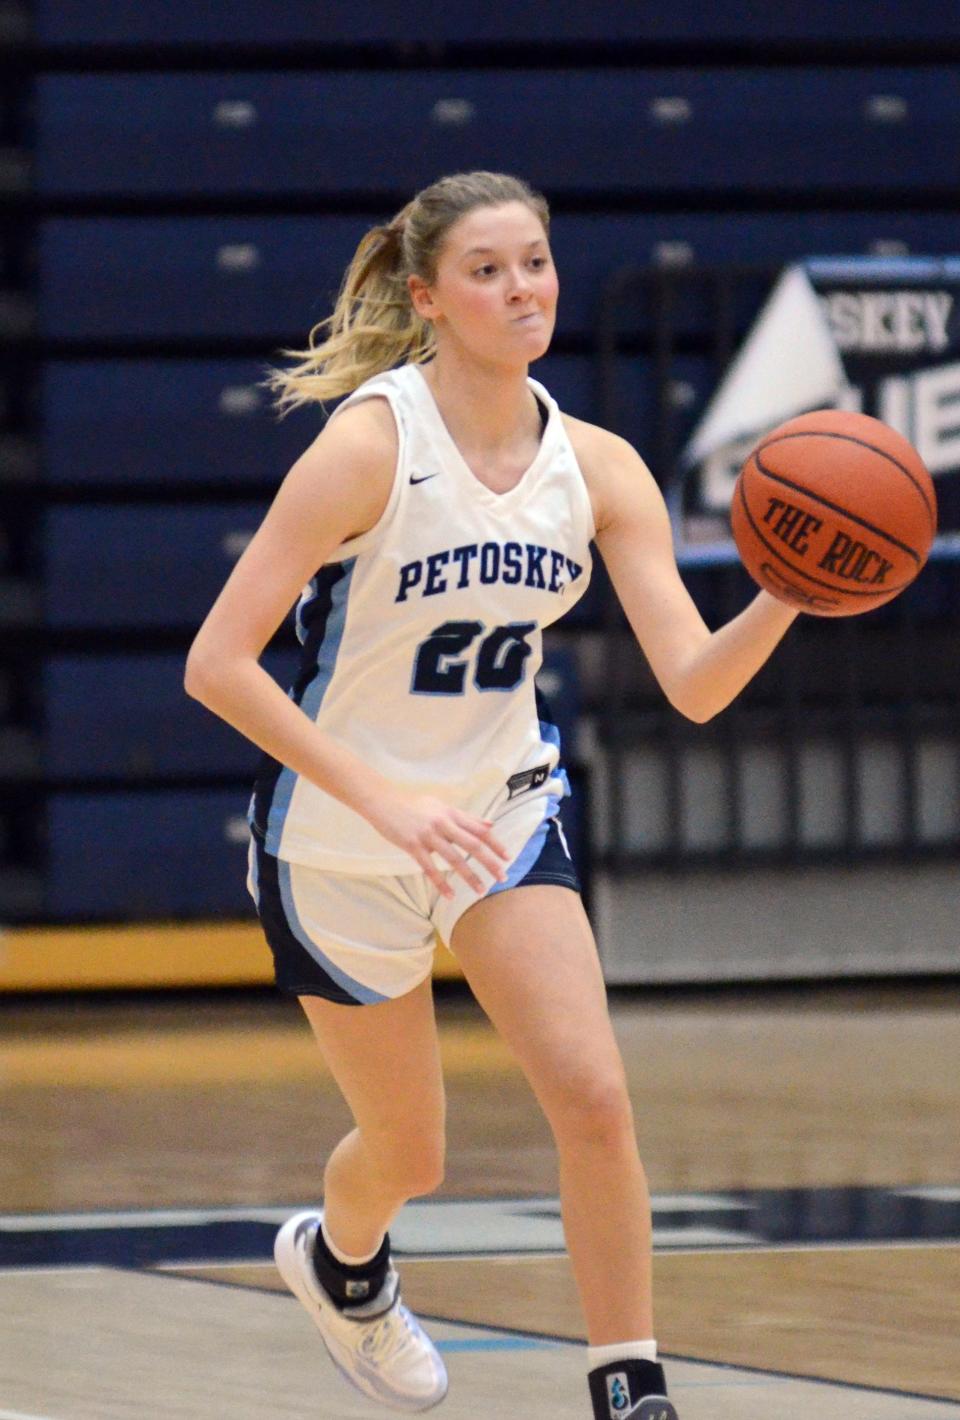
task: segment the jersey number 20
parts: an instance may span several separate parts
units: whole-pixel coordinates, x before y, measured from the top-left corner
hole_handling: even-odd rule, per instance
[[[475,621],[450,621],[438,626],[417,650],[411,688],[415,694],[463,695],[469,659],[463,655],[485,630],[483,623]],[[495,628],[482,638],[476,652],[473,681],[480,691],[513,690],[524,678],[526,662],[532,648],[525,638],[538,627],[536,622],[521,622]]]

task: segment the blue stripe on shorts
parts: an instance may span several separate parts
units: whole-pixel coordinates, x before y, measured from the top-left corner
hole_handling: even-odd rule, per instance
[[[568,852],[557,812],[559,800],[551,796],[544,801],[545,816],[512,863],[504,883],[494,883],[485,895],[489,896],[508,889],[524,885],[551,884],[569,887],[572,891],[581,892],[581,886],[576,870]]]
[[[375,1003],[389,999],[356,981],[327,958],[306,934],[297,914],[290,883],[290,864],[267,852],[262,834],[254,830],[256,865],[255,879],[259,892],[256,904],[258,916],[274,959],[276,985],[283,991],[298,995],[317,995],[341,1004],[358,1005]]]

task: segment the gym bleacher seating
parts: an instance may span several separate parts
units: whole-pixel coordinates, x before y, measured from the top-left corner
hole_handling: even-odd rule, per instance
[[[32,571],[36,620],[3,684],[3,709],[35,705],[41,770],[17,790],[35,799],[39,915],[54,920],[249,914],[243,883],[243,817],[257,751],[182,693],[182,663],[191,637],[289,465],[323,425],[319,408],[276,420],[261,382],[266,367],[325,315],[359,236],[441,172],[479,165],[520,170],[550,196],[561,292],[556,347],[533,371],[574,416],[606,420],[658,465],[665,422],[682,439],[701,413],[718,374],[714,288],[678,280],[671,294],[668,377],[662,300],[672,275],[702,268],[756,268],[726,312],[728,343],[748,328],[772,274],[786,262],[814,254],[957,251],[960,24],[951,7],[933,0],[877,0],[867,35],[857,5],[828,0],[650,6],[558,0],[548,6],[497,7],[475,0],[442,11],[427,0],[233,2],[228,8],[165,0],[34,0],[29,107],[34,191],[1,251],[0,282],[13,270],[32,273],[36,304],[29,397],[21,393],[23,361],[13,356],[0,420],[33,418],[40,473],[16,515],[32,524],[14,552]],[[589,702],[571,646],[603,625],[610,589],[599,566],[593,589],[550,648],[550,671],[570,742],[579,704]],[[607,310],[623,339],[603,397],[597,358],[598,328],[610,276],[629,266],[660,275]],[[288,620],[264,662],[286,684],[296,653]]]
[[[41,222],[38,247],[40,332],[49,342],[96,344],[239,342],[255,346],[265,364],[282,341],[304,341],[310,326],[327,315],[345,266],[364,229],[389,213],[384,209],[366,218],[320,215],[168,217],[88,216],[52,217]],[[599,297],[606,279],[621,266],[758,264],[770,267],[813,254],[859,254],[883,244],[934,254],[954,251],[957,220],[953,213],[854,210],[835,212],[640,212],[555,213],[551,230],[562,286],[558,317],[558,336],[592,337],[597,327]],[[691,311],[685,325],[704,333],[710,314],[703,309]]]
[[[585,7],[577,0],[552,0],[551,6],[494,7],[481,0],[466,0],[438,15],[434,0],[409,0],[400,8],[391,0],[371,0],[359,9],[353,0],[325,0],[321,29],[314,0],[286,0],[266,6],[259,0],[231,0],[228,26],[220,10],[172,0],[61,0],[35,0],[36,32],[43,42],[83,47],[112,46],[146,47],[204,45],[221,47],[338,46],[353,49],[376,43],[397,45],[399,55],[418,43],[436,50],[464,44],[597,44],[614,47],[630,43],[714,44],[728,42],[759,46],[790,41],[802,45],[840,43],[863,39],[863,6],[830,0],[781,0],[780,4],[758,6],[754,0],[726,0],[722,6],[710,7],[697,0],[675,0],[670,6],[627,5],[611,0]],[[939,0],[873,0],[868,10],[884,43],[956,39],[955,15]]]
[[[956,73],[952,67],[892,68],[879,80],[874,68],[802,68],[795,69],[617,70],[416,70],[384,76],[382,72],[48,75],[38,90],[37,185],[43,195],[272,196],[298,194],[335,201],[343,195],[388,193],[402,198],[443,172],[501,166],[507,152],[534,184],[556,191],[609,197],[637,191],[675,193],[780,192],[813,186],[825,195],[877,189],[897,194],[953,187],[960,176],[960,152],[955,141]]]

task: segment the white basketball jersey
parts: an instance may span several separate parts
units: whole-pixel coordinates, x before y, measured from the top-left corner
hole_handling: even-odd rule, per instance
[[[519,796],[562,795],[569,790],[559,764],[559,734],[539,713],[533,680],[542,660],[541,631],[577,603],[589,583],[594,525],[588,493],[556,403],[536,380],[529,384],[548,414],[539,451],[518,484],[506,493],[493,493],[471,472],[447,430],[420,367],[411,364],[368,380],[334,412],[377,395],[389,400],[399,434],[399,458],[389,502],[374,528],[341,545],[304,590],[297,608],[297,631],[302,647],[301,671],[289,694],[321,729],[397,784],[487,818]],[[399,874],[421,871],[415,860],[381,836],[363,817],[304,778],[265,755],[250,808],[251,823],[265,836],[267,851],[286,860],[348,873]]]

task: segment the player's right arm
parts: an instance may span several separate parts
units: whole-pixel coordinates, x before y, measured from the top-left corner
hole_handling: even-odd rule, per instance
[[[412,856],[441,890],[450,893],[430,855],[435,852],[455,866],[477,891],[483,885],[464,864],[463,853],[471,855],[498,877],[502,873],[496,856],[506,856],[484,822],[429,797],[409,795],[319,728],[259,664],[259,657],[305,586],[342,543],[372,528],[384,512],[391,492],[397,457],[397,434],[392,414],[385,400],[372,398],[350,408],[330,423],[289,471],[261,525],[239,559],[193,641],[185,665],[184,690],[274,758],[366,817],[383,835]]]

